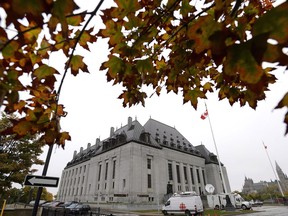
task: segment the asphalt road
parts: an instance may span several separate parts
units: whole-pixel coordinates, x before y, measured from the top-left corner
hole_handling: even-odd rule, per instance
[[[247,216],[288,216],[288,206],[265,206],[265,205],[261,207],[253,207],[253,210],[258,212],[243,214],[240,215]],[[124,212],[113,212],[113,216],[132,216],[147,215],[151,216],[152,214],[147,213],[145,214],[137,214],[130,212],[126,212],[122,211]],[[160,212],[156,215],[162,215]],[[104,213],[109,213],[107,212],[106,212]],[[153,216],[154,216],[157,214],[153,215]]]
[[[253,207],[254,212],[255,211],[260,211],[253,213],[245,214],[245,216],[288,216],[288,206],[265,206],[265,205],[261,207]]]

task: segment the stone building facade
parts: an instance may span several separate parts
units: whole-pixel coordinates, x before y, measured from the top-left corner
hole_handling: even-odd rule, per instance
[[[284,173],[276,161],[275,163],[276,171],[278,176],[278,180],[270,180],[270,182],[265,181],[255,182],[250,178],[245,177],[243,186],[242,193],[247,194],[263,192],[267,187],[272,186],[277,186],[278,189],[278,181],[279,179],[279,182],[281,186],[282,191],[287,193],[288,191],[288,178],[286,174]]]
[[[58,195],[58,200],[65,201],[101,202],[132,203],[149,203],[153,204],[162,203],[169,194],[185,191],[195,191],[199,194],[206,194],[205,189],[205,184],[212,184],[215,188],[215,193],[219,193],[223,192],[223,185],[220,174],[217,157],[212,153],[208,151],[204,145],[194,146],[176,129],[150,118],[143,127],[137,120],[128,117],[128,124],[116,130],[112,127],[110,131],[110,137],[104,140],[97,139],[95,145],[88,144],[86,149],[81,148],[79,153],[75,151],[72,159],[63,170]],[[227,172],[225,167],[222,163],[222,168],[226,184],[227,192],[231,192]]]

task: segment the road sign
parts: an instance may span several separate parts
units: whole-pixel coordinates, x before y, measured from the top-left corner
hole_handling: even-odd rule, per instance
[[[41,187],[58,187],[59,178],[57,177],[40,176],[32,175],[27,175],[25,178],[24,185],[28,186]]]

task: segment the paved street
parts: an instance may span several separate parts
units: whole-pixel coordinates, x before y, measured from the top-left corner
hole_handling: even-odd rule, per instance
[[[261,207],[253,207],[253,210],[258,211],[260,212],[255,213],[245,214],[245,216],[287,216],[288,214],[288,206],[265,206],[265,205]]]
[[[242,215],[244,214],[242,214],[240,215],[247,216],[288,216],[288,206],[265,206],[265,205],[261,207],[253,207],[253,211],[254,210],[259,212],[250,213]],[[134,216],[145,215],[149,216],[154,215],[152,216],[158,215],[162,215],[160,211],[158,214],[144,213],[138,214],[126,212],[123,211],[122,213],[118,212],[117,213],[113,212],[113,215],[116,216]],[[104,212],[107,213],[109,212]]]

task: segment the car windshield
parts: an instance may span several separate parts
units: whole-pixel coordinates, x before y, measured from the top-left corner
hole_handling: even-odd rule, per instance
[[[75,208],[78,204],[79,203],[74,203],[70,205],[66,208]]]

